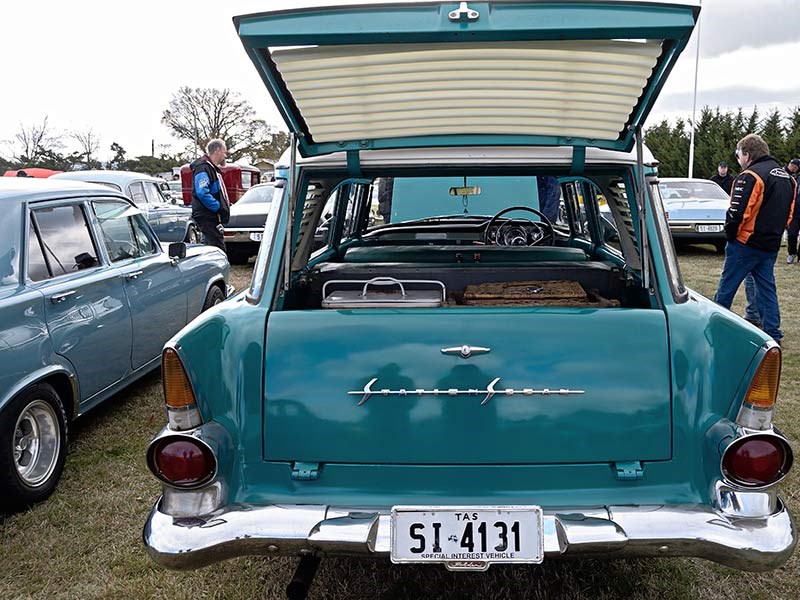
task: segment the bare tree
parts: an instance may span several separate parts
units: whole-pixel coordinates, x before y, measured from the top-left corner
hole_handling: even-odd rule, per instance
[[[194,144],[199,153],[211,138],[220,138],[226,141],[231,159],[236,160],[246,155],[254,156],[261,153],[262,148],[269,147],[276,132],[262,120],[257,118],[254,110],[248,101],[241,98],[239,94],[228,89],[202,88],[191,88],[184,85],[174,94],[162,116],[162,122],[170,128],[174,136]]]
[[[61,136],[53,131],[50,127],[48,121],[48,116],[45,116],[41,124],[20,125],[19,131],[15,134],[15,138],[21,150],[15,155],[15,159],[21,163],[35,163],[45,156],[64,146],[61,141]]]
[[[92,156],[98,151],[100,144],[100,137],[91,128],[82,131],[74,130],[70,135],[78,144],[81,151],[81,155],[85,157],[85,162],[87,166],[91,168],[97,161],[93,161]]]

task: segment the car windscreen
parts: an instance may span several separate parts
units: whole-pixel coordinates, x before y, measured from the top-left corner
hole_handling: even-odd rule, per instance
[[[675,182],[659,182],[659,190],[664,201],[677,200],[700,200],[705,199],[724,200],[729,199],[729,195],[720,187],[715,183],[711,181],[679,181]]]
[[[237,204],[262,203],[269,203],[272,201],[274,193],[274,186],[264,186],[262,187],[254,187],[245,192],[242,197],[238,200]]]
[[[557,218],[560,189],[557,178],[549,176],[449,176],[445,177],[409,177],[379,178],[373,183],[372,208],[386,224],[437,217],[476,216],[490,216],[512,207],[525,207],[540,210],[555,222]]]

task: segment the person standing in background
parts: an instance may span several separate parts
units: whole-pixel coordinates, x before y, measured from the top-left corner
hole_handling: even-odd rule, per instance
[[[800,232],[800,158],[792,158],[786,168],[787,172],[794,178],[797,185],[797,192],[795,199],[792,219],[787,228],[787,236],[788,248],[787,264],[797,263],[798,245],[798,235]]]
[[[734,178],[729,172],[728,163],[722,160],[718,165],[717,173],[712,176],[710,180],[720,186],[726,193],[731,194]]]
[[[228,222],[230,215],[230,206],[220,167],[224,164],[227,153],[227,149],[224,141],[220,139],[212,139],[207,146],[207,153],[190,164],[192,179],[192,217],[200,228],[206,244],[216,246],[225,252],[224,235],[224,225]]]
[[[727,240],[724,264],[714,301],[724,307],[730,308],[738,288],[748,274],[752,274],[756,290],[756,300],[764,331],[780,344],[783,334],[780,329],[780,313],[774,275],[774,267],[784,231],[792,214],[797,184],[769,153],[768,144],[757,134],[749,134],[740,140],[736,148],[736,156],[743,171],[734,181],[730,207],[726,214],[725,229]]]

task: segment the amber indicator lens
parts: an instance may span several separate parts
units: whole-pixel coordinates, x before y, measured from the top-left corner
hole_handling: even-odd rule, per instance
[[[212,477],[216,467],[216,461],[213,454],[207,446],[188,438],[184,439],[168,438],[159,442],[154,451],[154,460],[158,475],[168,482],[176,486],[191,486],[200,484]]]
[[[771,437],[756,437],[746,438],[733,443],[726,451],[723,460],[723,470],[726,476],[731,480],[742,485],[755,487],[769,485],[781,479],[788,472],[787,450],[782,442]]]
[[[192,389],[182,363],[176,351],[171,348],[166,348],[162,355],[162,379],[166,406],[175,408],[180,407],[190,406],[196,403]]]
[[[777,399],[777,393],[780,379],[781,365],[781,352],[779,348],[773,346],[766,354],[758,368],[745,397],[744,401],[752,405],[764,408],[769,408],[773,406]]]

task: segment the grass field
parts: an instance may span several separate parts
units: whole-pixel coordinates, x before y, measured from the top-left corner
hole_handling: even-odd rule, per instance
[[[0,599],[25,598],[195,598],[280,599],[296,565],[294,559],[241,558],[193,572],[177,573],[159,569],[146,556],[141,543],[141,525],[160,489],[145,467],[144,454],[148,442],[165,421],[158,373],[138,382],[74,424],[71,429],[67,464],[61,484],[51,499],[29,511],[0,521]],[[452,599],[549,598],[588,599],[634,598],[681,599],[800,599],[800,559],[795,555],[784,568],[765,574],[742,573],[702,561],[684,559],[546,562],[543,566],[524,568],[493,567],[484,574],[453,574],[440,567],[393,567],[384,560],[325,559],[309,594],[313,598]],[[776,422],[792,440],[800,439],[800,266],[785,266],[782,253],[776,268],[785,334],[783,374]],[[706,295],[713,295],[721,267],[722,257],[700,247],[681,253],[681,265],[687,285]],[[800,476],[797,469],[782,486],[782,495],[795,514],[800,514]],[[247,284],[249,268],[236,267],[232,282],[240,289]],[[733,308],[742,313],[743,290]]]

